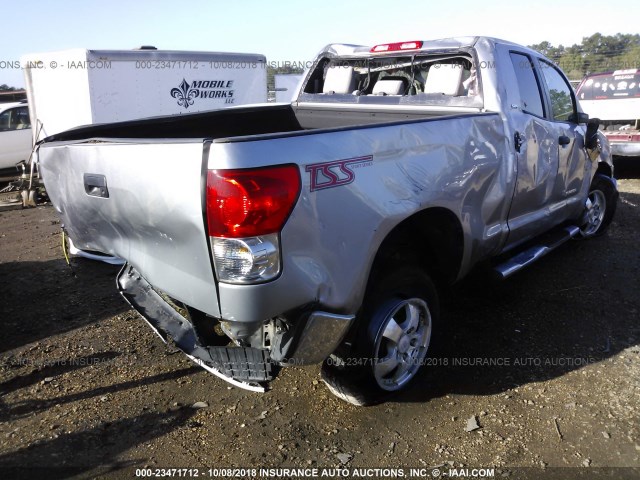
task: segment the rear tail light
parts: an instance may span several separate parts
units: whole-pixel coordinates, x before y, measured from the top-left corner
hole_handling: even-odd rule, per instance
[[[209,170],[207,180],[206,203],[208,230],[212,245],[215,269],[219,280],[228,283],[247,284],[265,282],[278,276],[281,268],[279,240],[279,234],[294,207],[300,192],[300,177],[298,168],[295,164],[258,169],[234,170]]]
[[[242,239],[211,238],[216,273],[219,279],[227,283],[246,284],[265,282],[274,278],[280,273],[280,258],[278,234],[271,234],[267,235]]]
[[[241,238],[279,232],[288,218],[300,192],[300,177],[298,167],[294,165],[287,165],[268,168],[240,170],[209,170],[207,182],[207,213],[209,236],[216,237]]]

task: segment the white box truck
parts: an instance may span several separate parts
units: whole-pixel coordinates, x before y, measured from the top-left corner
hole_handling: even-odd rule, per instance
[[[304,78],[304,74],[274,74],[275,96],[275,101],[279,103],[289,103],[293,101],[295,96],[298,92],[300,84]]]
[[[159,50],[151,46],[133,50],[96,50],[78,49],[26,55],[21,57],[35,141],[81,125],[122,121],[165,115],[173,115],[219,109],[232,106],[267,102],[267,79],[266,57],[258,54]]]

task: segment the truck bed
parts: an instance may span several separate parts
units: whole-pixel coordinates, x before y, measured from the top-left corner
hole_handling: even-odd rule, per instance
[[[80,127],[48,137],[45,142],[60,141],[72,141],[92,138],[151,139],[174,138],[206,138],[215,139],[241,137],[277,133],[284,134],[316,129],[339,128],[392,122],[416,120],[468,113],[479,113],[479,109],[450,107],[446,108],[429,107],[391,108],[384,105],[371,105],[364,109],[360,106],[350,105],[320,105],[299,107],[291,105],[275,104],[235,108],[175,116],[165,116],[139,120]]]
[[[420,209],[420,204],[438,192],[449,192],[449,202],[457,202],[458,189],[483,183],[482,192],[495,182],[502,183],[501,154],[481,146],[482,153],[476,151],[478,140],[487,145],[505,142],[503,123],[496,112],[443,116],[445,112],[422,110],[413,114],[396,111],[356,111],[338,107],[297,109],[288,105],[267,105],[77,128],[48,138],[39,148],[40,168],[53,204],[57,207],[74,245],[84,250],[96,250],[125,259],[153,285],[180,301],[212,316],[231,315],[224,306],[234,303],[226,297],[235,295],[237,288],[215,282],[206,228],[204,186],[207,170],[257,168],[281,164],[298,164],[303,179],[302,192],[311,191],[308,166],[334,160],[376,157],[375,168],[363,168],[358,174],[362,181],[359,187],[336,190],[332,198],[362,206],[373,219],[372,244],[379,243],[389,228],[402,217]],[[295,279],[291,264],[279,280],[259,286],[262,300],[245,305],[245,310],[232,316],[250,320],[278,314],[282,303],[270,291],[274,284],[291,280],[297,287],[285,299],[293,308],[319,293],[299,290],[306,284]],[[290,217],[287,228],[307,233],[283,237],[283,242],[312,235],[300,246],[309,249],[308,242],[325,243],[314,248],[342,250],[340,239],[325,231],[309,231],[308,214],[332,216],[333,202],[312,207],[304,199]],[[356,294],[365,278],[353,279],[354,271],[349,269],[336,277],[338,283],[329,302],[353,307],[360,299]],[[483,214],[490,225],[504,217],[502,201]],[[357,224],[345,218],[345,233],[355,238]],[[469,197],[469,209],[481,209],[483,201]],[[501,238],[495,234],[485,248],[496,248]],[[366,261],[368,251],[357,252],[357,262]],[[402,209],[391,200],[407,196]],[[370,205],[363,204],[363,194],[376,200]],[[333,119],[333,128],[317,128]],[[387,200],[378,193],[392,188]],[[340,261],[335,267],[341,271],[348,262]],[[424,175],[427,162],[430,174]]]

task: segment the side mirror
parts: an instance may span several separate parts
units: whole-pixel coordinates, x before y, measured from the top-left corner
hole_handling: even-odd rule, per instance
[[[600,119],[595,118],[588,120],[587,127],[585,137],[585,148],[592,150],[597,148],[597,141],[598,137],[597,134],[599,127],[600,123]]]
[[[581,112],[578,112],[571,114],[568,119],[571,122],[579,124],[588,124],[589,120],[589,115],[585,113]]]

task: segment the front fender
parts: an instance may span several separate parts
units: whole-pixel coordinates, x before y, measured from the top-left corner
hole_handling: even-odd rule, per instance
[[[601,131],[598,131],[597,147],[593,149],[587,149],[589,156],[593,162],[597,162],[596,168],[594,169],[594,173],[603,173],[610,177],[614,177],[614,168],[609,141]]]

